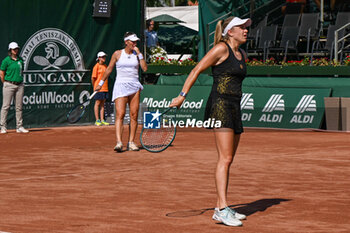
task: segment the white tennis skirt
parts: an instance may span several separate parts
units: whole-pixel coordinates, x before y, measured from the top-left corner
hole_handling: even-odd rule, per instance
[[[141,83],[137,80],[135,81],[131,81],[117,82],[117,80],[114,84],[112,99],[112,101],[120,97],[123,97],[132,95],[136,93],[140,90],[143,90],[143,87]]]

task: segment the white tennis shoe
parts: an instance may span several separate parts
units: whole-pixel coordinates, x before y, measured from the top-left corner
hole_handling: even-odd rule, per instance
[[[139,147],[137,146],[136,145],[134,142],[128,142],[127,149],[129,151],[139,151]]]
[[[238,213],[238,212],[233,209],[232,209],[229,207],[228,207],[230,211],[234,216],[236,218],[240,220],[244,220],[246,219],[246,215]],[[216,207],[215,210],[216,211],[217,211],[220,209]],[[215,221],[214,217],[215,213],[214,213],[213,218]]]
[[[7,133],[7,129],[5,127],[1,127],[1,129],[0,133],[2,134],[6,134]]]
[[[114,147],[114,151],[118,152],[122,152],[123,146],[122,142],[117,142],[116,146]]]
[[[221,212],[218,208],[215,208],[214,215],[213,213],[212,219],[223,223],[226,225],[231,226],[241,226],[243,225],[241,221],[235,217],[235,216],[232,212],[232,211],[229,207],[225,207]]]
[[[16,131],[18,133],[28,133],[30,132],[23,127],[19,127]]]

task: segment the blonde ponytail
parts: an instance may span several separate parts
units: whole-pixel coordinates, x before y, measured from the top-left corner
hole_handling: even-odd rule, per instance
[[[214,38],[214,46],[220,42],[222,41],[226,41],[228,37],[227,35],[223,37],[222,35],[223,31],[225,28],[231,21],[234,17],[235,16],[232,16],[228,18],[227,19],[218,21],[217,25],[216,26]]]
[[[223,29],[222,28],[223,20],[222,20],[218,21],[218,22],[216,26],[214,38],[214,46],[220,42],[221,40],[222,42],[222,33]]]

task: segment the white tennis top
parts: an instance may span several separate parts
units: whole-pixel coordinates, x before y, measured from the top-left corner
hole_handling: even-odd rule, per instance
[[[114,84],[112,101],[120,97],[129,96],[143,89],[143,87],[139,81],[139,77],[138,73],[139,69],[139,62],[136,54],[127,54],[123,48],[120,57],[116,63],[116,70],[117,76]]]

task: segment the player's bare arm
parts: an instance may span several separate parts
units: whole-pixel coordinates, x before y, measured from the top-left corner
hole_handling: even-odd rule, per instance
[[[221,63],[225,60],[226,60],[228,56],[228,52],[227,48],[224,43],[219,43],[210,50],[196,66],[190,73],[187,79],[186,80],[182,90],[183,93],[188,93],[191,88],[197,79],[200,73],[201,73],[205,70],[214,65],[217,65]],[[179,96],[174,99],[170,105],[170,107],[180,107],[185,98],[184,96]]]
[[[146,72],[148,67],[147,66],[145,59],[141,59],[139,58],[140,65],[142,70],[145,72]],[[134,49],[138,57],[140,55],[140,53],[142,57],[143,57],[140,51],[138,47],[134,47]]]
[[[118,50],[114,52],[112,56],[108,66],[105,71],[104,75],[102,76],[101,81],[103,81],[103,82],[109,77],[113,70],[116,62],[117,62],[120,57],[121,53],[121,50]],[[102,85],[98,85],[95,90],[95,91],[99,91],[102,87]]]

